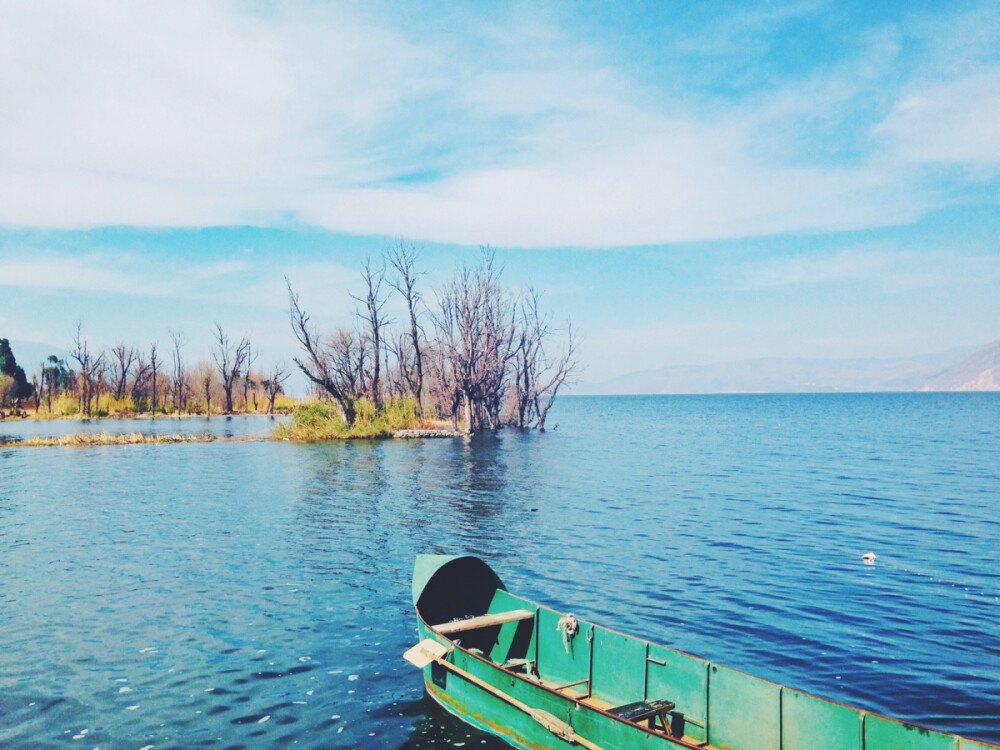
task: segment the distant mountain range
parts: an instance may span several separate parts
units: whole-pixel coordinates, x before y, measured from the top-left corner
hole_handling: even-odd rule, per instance
[[[674,366],[653,370],[633,372],[599,384],[580,384],[572,392],[580,394],[669,394],[911,391],[1000,390],[1000,339],[978,349],[963,348],[941,353],[907,358],[835,360],[766,358],[699,366]]]
[[[1000,390],[1000,339],[974,351],[960,361],[943,372],[928,379],[922,386],[922,390],[939,391]]]

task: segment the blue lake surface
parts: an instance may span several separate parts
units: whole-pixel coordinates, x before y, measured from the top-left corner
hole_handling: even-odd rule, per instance
[[[409,594],[413,558],[418,552],[473,553],[488,559],[511,590],[547,605],[820,695],[961,734],[1000,740],[1000,396],[975,393],[561,398],[544,434],[509,431],[465,439],[332,443],[247,442],[62,448],[0,448],[0,747],[502,747],[451,718],[423,696],[421,677],[400,658],[417,634]],[[878,555],[872,567],[859,559],[868,550]],[[201,425],[226,432],[224,420]]]

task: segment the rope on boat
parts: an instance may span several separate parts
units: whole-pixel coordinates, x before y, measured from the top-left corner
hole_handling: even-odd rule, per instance
[[[561,632],[564,646],[566,653],[570,653],[570,646],[571,642],[579,630],[579,625],[577,620],[571,612],[559,618],[557,622],[556,630]]]

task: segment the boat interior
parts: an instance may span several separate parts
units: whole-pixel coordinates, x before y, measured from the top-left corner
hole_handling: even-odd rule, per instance
[[[697,684],[688,685],[687,694],[675,683],[679,676],[672,670],[667,682],[667,657],[678,653],[543,607],[508,593],[490,568],[473,564],[474,558],[463,558],[470,563],[443,567],[416,603],[421,617],[439,636],[509,672],[538,683],[573,700],[696,747],[710,747],[705,740],[704,716],[697,711]],[[457,589],[466,593],[456,598]]]

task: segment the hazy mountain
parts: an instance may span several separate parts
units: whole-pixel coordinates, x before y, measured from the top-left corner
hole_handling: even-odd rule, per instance
[[[30,380],[31,374],[38,368],[39,364],[49,356],[54,355],[67,361],[67,365],[72,366],[69,352],[59,347],[35,342],[28,342],[16,340],[10,340],[11,350],[16,360],[18,365],[22,367]]]
[[[905,391],[922,390],[945,370],[969,354],[972,348],[960,348],[941,353],[906,358],[837,360],[766,358],[708,365],[670,367],[630,373],[599,384],[582,384],[575,389],[576,393],[601,394],[742,393]]]
[[[1000,339],[974,351],[959,362],[941,373],[927,380],[921,390],[944,391],[991,390],[1000,390]]]

